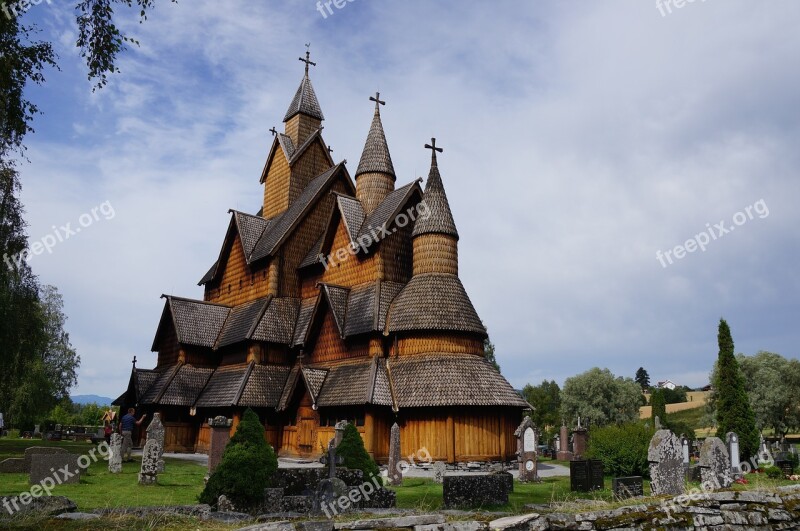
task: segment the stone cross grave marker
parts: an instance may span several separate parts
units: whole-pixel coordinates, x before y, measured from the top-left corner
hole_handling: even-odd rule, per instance
[[[164,471],[164,463],[163,458],[165,434],[165,429],[161,421],[160,413],[154,413],[153,418],[146,431],[147,433],[147,441],[154,440],[158,451],[158,455],[156,463],[157,469],[159,473]]]

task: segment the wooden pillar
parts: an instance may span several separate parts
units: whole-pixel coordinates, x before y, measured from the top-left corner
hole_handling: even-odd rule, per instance
[[[371,458],[375,459],[375,442],[374,429],[375,425],[374,418],[374,413],[368,408],[365,413],[364,432],[364,444],[367,451]]]
[[[230,432],[230,433],[232,437],[236,430],[241,419],[241,413],[237,412],[233,414],[233,420],[231,425]]]
[[[500,456],[502,461],[505,461],[507,456],[506,443],[506,418],[505,414],[500,416],[499,443]]]
[[[452,464],[456,463],[455,440],[455,426],[453,417],[452,412],[448,412],[447,420],[446,425],[446,437],[447,457],[447,461]]]

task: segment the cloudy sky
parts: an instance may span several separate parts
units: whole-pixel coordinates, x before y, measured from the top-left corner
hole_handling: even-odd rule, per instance
[[[48,72],[46,85],[29,93],[42,109],[22,173],[31,243],[49,236],[68,223],[82,230],[30,262],[43,282],[56,285],[64,296],[71,340],[83,359],[76,394],[118,395],[125,388],[133,355],[142,367],[153,367],[157,356],[149,351],[162,308],[161,293],[202,298],[198,282],[218,254],[232,208],[256,213],[263,195],[258,180],[271,142],[270,128],[280,123],[304,71],[297,59],[309,41],[314,62],[311,77],[326,118],[324,138],[354,173],[372,116],[371,94],[378,90],[387,102],[382,117],[400,185],[427,174],[430,153],[422,147],[434,135],[445,150],[439,164],[460,234],[461,277],[492,338],[503,372],[514,386],[569,377],[597,365],[630,377],[643,365],[654,380],[667,379],[692,386],[705,385],[717,352],[716,331],[720,316],[730,323],[738,352],[774,351],[793,358],[798,356],[798,239],[800,184],[800,69],[800,4],[788,0],[769,2],[710,0],[658,7],[655,0],[511,2],[353,0],[318,10],[315,0],[160,2],[142,26],[130,13],[123,26],[142,43],[125,54],[109,86],[94,93],[76,49],[74,15],[66,0],[33,6],[25,17],[57,44],[61,71]]]

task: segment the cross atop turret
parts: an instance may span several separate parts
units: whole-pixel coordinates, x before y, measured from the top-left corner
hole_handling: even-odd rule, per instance
[[[306,77],[308,76],[309,72],[309,65],[317,66],[316,65],[316,63],[311,61],[310,58],[310,43],[307,43],[306,46],[307,50],[305,54],[305,59],[301,57],[299,59],[300,61],[305,63],[305,73]]]
[[[380,105],[384,105],[387,103],[384,101],[380,100],[380,93],[376,92],[374,97],[370,96],[369,100],[375,102],[375,112],[376,114],[380,114]]]

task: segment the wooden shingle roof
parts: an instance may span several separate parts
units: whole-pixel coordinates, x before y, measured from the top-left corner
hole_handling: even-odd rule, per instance
[[[416,193],[422,194],[418,179],[410,183],[389,193],[380,204],[364,221],[359,231],[359,239],[375,233],[379,233],[381,227],[390,228],[398,215],[411,197]],[[369,242],[372,244],[378,243],[376,242]]]
[[[429,214],[416,220],[412,235],[417,236],[429,233],[438,233],[452,236],[458,240],[459,237],[438,167],[435,151],[433,151],[432,162],[423,198]]]
[[[473,355],[433,354],[403,357],[389,360],[390,370],[395,397],[398,407],[462,406],[509,406],[526,408],[531,407],[511,386],[499,372],[485,358]]]
[[[214,371],[214,368],[208,368],[196,367],[189,365],[182,365],[172,379],[156,403],[160,405],[183,406],[192,406],[195,402]]]
[[[297,346],[304,345],[308,339],[308,336],[312,321],[319,301],[319,297],[313,297],[315,298],[302,299],[293,336],[292,346]]]
[[[289,367],[272,365],[255,365],[246,383],[237,405],[243,407],[264,407],[277,408],[283,388],[287,379],[290,370]]]
[[[427,273],[414,276],[393,301],[388,315],[386,334],[390,333],[417,330],[434,330],[468,332],[487,336],[486,331],[460,280],[455,274]]]
[[[305,75],[294,96],[284,117],[284,123],[295,115],[301,113],[320,120],[324,120],[324,116],[322,112],[317,98],[309,77]]]
[[[292,345],[293,334],[299,311],[300,305],[300,299],[296,298],[282,297],[273,297],[269,302],[254,331],[251,336],[253,340],[264,341],[288,345]]]
[[[165,306],[156,336],[151,350],[156,351],[158,347],[158,340],[163,328],[171,321],[177,334],[178,342],[183,344],[204,347],[213,347],[230,311],[228,306],[170,296],[162,295],[166,300]]]
[[[236,405],[237,396],[246,382],[246,378],[250,369],[250,365],[244,365],[224,366],[217,368],[211,376],[205,388],[194,403],[195,407],[227,407]]]
[[[228,317],[226,320],[215,346],[215,349],[217,349],[250,339],[259,323],[261,317],[270,301],[271,297],[267,296],[232,308]]]
[[[379,106],[377,104],[373,118],[355,176],[355,178],[364,173],[383,173],[391,176],[395,179],[395,173],[380,116]]]

